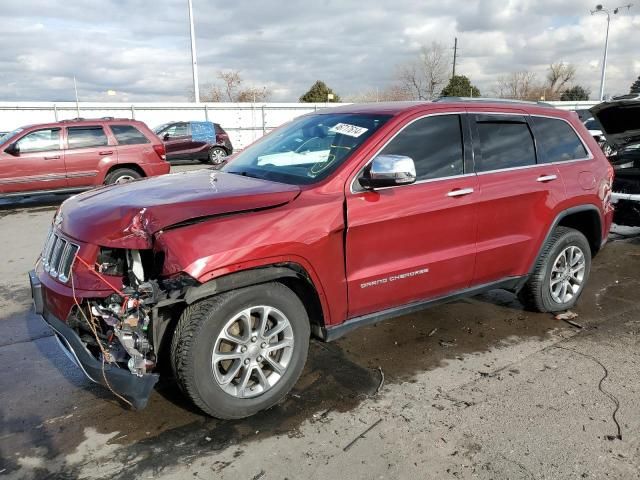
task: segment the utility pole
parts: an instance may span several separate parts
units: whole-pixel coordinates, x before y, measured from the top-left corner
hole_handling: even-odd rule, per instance
[[[455,37],[454,44],[454,52],[453,61],[452,78],[455,77],[456,73],[457,52],[457,37]]]
[[[608,43],[610,23],[611,17],[610,13],[618,14],[621,8],[627,8],[628,11],[634,4],[629,4],[620,6],[614,8],[612,12],[600,4],[597,4],[594,10],[591,10],[591,15],[599,13],[603,13],[607,15],[607,23],[605,41],[604,51],[601,74],[600,87],[600,96],[599,94],[600,102],[604,100],[605,81],[606,73],[607,60],[608,50]]]
[[[77,118],[80,118],[80,115],[79,102],[77,89],[76,78],[74,74],[73,78],[74,84],[75,98],[76,102]]]
[[[195,104],[200,102],[199,90],[198,77],[197,62],[195,40],[194,26],[192,6],[192,0],[188,0],[188,4],[190,27],[191,49],[193,83]]]

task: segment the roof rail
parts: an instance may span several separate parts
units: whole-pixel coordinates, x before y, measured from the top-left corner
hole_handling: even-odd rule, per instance
[[[457,97],[453,96],[449,97],[445,96],[434,100],[434,102],[476,102],[480,103],[484,102],[491,103],[524,104],[531,105],[535,105],[544,106],[552,108],[555,108],[555,106],[551,104],[545,102],[539,101],[532,101],[513,99],[500,98],[480,97]]]
[[[104,116],[106,117],[95,118],[91,118],[77,117],[69,119],[64,119],[59,121],[62,123],[74,122],[83,121],[107,121],[111,120],[124,121],[130,121],[133,119],[125,118],[116,118],[112,116]]]

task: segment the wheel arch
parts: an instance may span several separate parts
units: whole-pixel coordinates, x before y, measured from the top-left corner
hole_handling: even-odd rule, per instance
[[[585,204],[568,208],[558,213],[548,230],[529,269],[529,273],[522,280],[515,290],[519,291],[533,272],[538,261],[544,250],[544,248],[556,227],[561,226],[572,228],[581,232],[587,239],[591,248],[592,257],[596,255],[602,246],[602,221],[600,211],[596,205],[590,204]]]
[[[312,333],[320,338],[328,317],[328,313],[322,303],[319,291],[311,276],[303,266],[294,262],[283,262],[274,264],[259,266],[219,276],[199,285],[191,287],[186,291],[184,298],[186,304],[188,305],[202,299],[232,290],[274,281],[280,282],[289,288],[299,297],[306,309],[310,320]]]
[[[133,163],[117,163],[119,164],[114,164],[109,167],[104,173],[102,180],[103,184],[108,175],[119,169],[130,169],[135,171],[143,177],[147,176],[143,169],[137,164]]]

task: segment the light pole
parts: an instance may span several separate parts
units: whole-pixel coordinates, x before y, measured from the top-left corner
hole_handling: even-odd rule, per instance
[[[192,0],[188,0],[188,4],[190,27],[191,51],[192,63],[192,67],[193,83],[195,103],[199,103],[200,101],[198,79],[197,62],[195,40],[194,26],[192,6]]]
[[[598,4],[595,9],[590,11],[592,15],[599,13],[605,13],[607,16],[607,25],[606,32],[604,53],[602,66],[600,88],[600,101],[604,101],[604,96],[605,80],[607,59],[608,49],[608,41],[610,22],[610,11],[602,5]],[[614,15],[618,13],[621,8],[625,8],[630,9],[633,4],[628,4],[622,6],[616,7],[612,10]]]

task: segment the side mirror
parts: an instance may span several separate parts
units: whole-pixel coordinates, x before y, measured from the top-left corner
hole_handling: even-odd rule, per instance
[[[169,133],[165,133],[163,136],[163,140],[166,141],[168,141],[170,139],[170,135]]]
[[[15,143],[10,143],[4,151],[9,154],[15,156],[19,156],[20,152],[19,146]]]
[[[415,165],[413,159],[407,156],[399,155],[378,155],[372,161],[365,170],[359,180],[360,185],[366,189],[370,189],[410,184],[416,182],[416,174]]]

